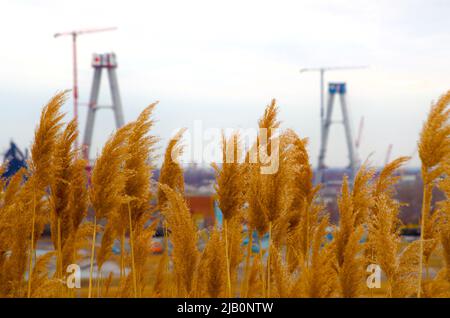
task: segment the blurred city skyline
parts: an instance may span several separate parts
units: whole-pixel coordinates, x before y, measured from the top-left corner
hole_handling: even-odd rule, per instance
[[[2,108],[0,151],[6,150],[12,138],[22,149],[30,146],[42,107],[56,91],[72,88],[72,62],[70,38],[53,38],[53,33],[84,28],[118,26],[118,31],[81,36],[78,42],[80,102],[87,103],[92,80],[91,53],[116,52],[118,61],[118,79],[126,121],[134,120],[142,109],[152,102],[159,100],[155,115],[157,122],[153,133],[161,137],[160,152],[165,148],[167,140],[176,129],[183,127],[191,128],[196,120],[201,120],[206,128],[256,128],[257,121],[272,98],[277,98],[283,128],[292,128],[303,137],[310,138],[309,149],[312,163],[316,165],[319,146],[319,76],[315,73],[298,73],[303,67],[369,65],[368,69],[327,73],[326,81],[345,81],[348,86],[347,98],[350,109],[355,139],[361,115],[366,119],[359,154],[362,161],[369,157],[374,165],[383,165],[389,143],[393,145],[392,157],[415,154],[409,166],[417,166],[416,141],[432,101],[449,88],[450,52],[449,14],[450,2],[444,0],[350,1],[230,1],[223,3],[208,1],[134,1],[120,2],[100,1],[1,1],[4,16],[0,22],[0,37],[2,45],[0,52],[0,101]],[[331,131],[327,161],[328,166],[343,166],[348,162],[343,129],[336,124]],[[108,110],[101,110],[97,115],[92,154],[99,152],[103,143],[114,128],[113,114]],[[109,103],[109,91],[105,80],[101,88],[100,105]],[[87,107],[80,109],[80,133],[82,137]],[[63,106],[69,120],[72,116],[72,98]]]

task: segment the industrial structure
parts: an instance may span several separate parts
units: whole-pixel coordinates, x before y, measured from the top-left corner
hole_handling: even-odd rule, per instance
[[[108,53],[104,54],[93,54],[92,65],[94,72],[91,89],[84,135],[83,140],[83,154],[85,159],[89,160],[89,153],[92,141],[95,118],[97,110],[104,108],[109,108],[113,110],[115,118],[116,128],[121,128],[124,124],[124,118],[116,71],[117,65],[116,55],[113,53]],[[102,71],[106,70],[108,77],[112,101],[112,104],[106,106],[98,105],[99,94]]]
[[[342,122],[345,132],[346,141],[349,161],[348,168],[348,176],[351,181],[354,177],[359,164],[359,160],[355,148],[349,113],[346,100],[346,92],[347,88],[345,83],[330,83],[328,91],[328,99],[326,113],[324,114],[324,118],[321,122],[321,140],[318,163],[316,174],[316,183],[325,183],[326,180],[323,179],[323,172],[326,167],[325,162],[325,158],[330,131],[330,126],[336,121],[332,121],[332,118],[334,103],[337,94],[339,96],[342,114]]]
[[[54,34],[55,38],[62,36],[72,36],[72,48],[73,70],[73,87],[72,91],[73,97],[73,104],[74,118],[77,123],[78,119],[78,82],[77,59],[77,37],[84,34],[88,34],[109,31],[116,30],[116,27],[110,27],[108,28],[86,29],[80,30],[76,30],[67,32],[63,32]],[[77,138],[75,141],[75,148],[78,144]]]
[[[346,87],[345,83],[330,83],[328,93],[329,98],[328,103],[327,113],[325,113],[325,73],[329,71],[338,71],[360,69],[366,68],[368,66],[352,66],[336,67],[332,66],[330,67],[304,68],[300,69],[300,73],[311,72],[319,72],[320,76],[320,120],[321,144],[317,170],[316,169],[315,182],[318,183],[326,183],[326,179],[324,173],[326,168],[324,163],[329,131],[329,127],[332,123],[331,118],[334,99],[336,93],[340,95],[342,114],[346,117],[343,121],[346,133],[346,139],[349,156],[349,177],[352,179],[357,168],[357,162],[356,150],[353,143],[353,139],[349,120],[348,111],[345,98],[346,94]],[[362,119],[356,143],[356,148],[359,147],[361,133],[362,131],[363,121]]]
[[[18,171],[22,168],[27,168],[26,160],[28,159],[28,152],[26,149],[24,152],[19,149],[15,143],[12,140],[10,143],[10,148],[4,153],[3,163],[7,163],[5,170],[1,176],[3,178],[8,178],[14,175]]]

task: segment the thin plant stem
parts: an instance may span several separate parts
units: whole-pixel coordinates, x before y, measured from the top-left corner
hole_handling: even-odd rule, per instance
[[[130,240],[131,257],[132,267],[132,275],[133,281],[134,297],[137,298],[137,287],[136,274],[135,267],[134,252],[133,233],[132,225],[131,210],[130,203],[128,200],[128,212],[129,220]]]
[[[270,281],[271,277],[270,272],[270,264],[271,248],[272,230],[272,222],[269,222],[269,236],[268,247],[267,266],[267,298],[271,297],[270,296]]]
[[[100,298],[101,296],[100,285],[102,280],[101,271],[100,272],[98,268],[97,270],[97,277],[96,281],[97,285],[97,298]]]
[[[31,293],[32,273],[33,262],[34,246],[35,225],[36,213],[36,194],[34,189],[33,192],[33,205],[32,224],[31,235],[30,250],[30,254],[28,278],[28,284],[27,297],[29,298],[31,297]]]
[[[125,238],[125,231],[123,228],[121,236],[121,247],[120,264],[120,279],[121,281],[124,275],[124,256]]]
[[[62,256],[61,237],[61,220],[59,215],[57,218],[57,249],[58,247],[57,254],[57,270],[58,278],[61,279],[62,279],[63,274],[62,273]],[[59,290],[62,295],[62,284]]]
[[[423,198],[421,216],[421,234],[420,238],[419,259],[419,272],[417,292],[417,297],[420,298],[421,296],[422,283],[423,263],[424,241],[425,220],[428,215],[430,208],[431,204],[432,190],[432,184],[429,184],[427,180],[426,173],[422,175],[424,175],[424,185]]]
[[[226,263],[227,277],[227,297],[231,297],[232,293],[231,286],[230,267],[230,263],[228,249],[228,236],[227,234],[228,230],[227,225],[227,221],[228,220],[224,219],[224,226],[225,246]]]
[[[243,285],[242,283],[241,293],[244,297],[248,297],[249,281],[249,270],[251,254],[252,250],[253,240],[253,232],[251,229],[249,232],[249,239],[247,249],[246,261],[245,265],[244,274]]]
[[[94,257],[95,249],[96,229],[96,216],[94,216],[94,222],[92,238],[92,244],[91,251],[90,266],[89,285],[88,294],[88,298],[91,298],[92,294],[92,287],[93,269]]]
[[[310,215],[305,206],[306,224],[306,233],[305,238],[306,242],[305,247],[306,245],[305,256],[305,264],[306,268],[309,268],[309,248],[310,248],[309,244],[310,244],[309,240],[310,220]]]
[[[167,225],[165,219],[163,222],[164,239],[163,242],[163,246],[164,250],[163,253],[165,254],[162,256],[167,258],[167,262],[165,266],[165,274],[169,273],[169,266],[170,268],[169,259],[169,244],[167,230]],[[164,288],[161,293],[163,297],[168,297],[163,294],[165,294],[172,292],[170,291],[166,288]]]
[[[261,264],[263,264],[263,260],[262,243],[262,238],[260,235],[258,239],[259,250],[259,254],[261,262]],[[265,292],[265,284],[264,273],[262,276],[262,295],[264,298]]]
[[[374,260],[374,250],[373,246],[368,245],[370,246],[371,254],[371,261],[373,264]],[[372,299],[374,297],[373,288],[370,288],[370,295]]]
[[[388,291],[388,297],[391,298],[392,298],[392,285],[389,279],[388,281],[388,289],[387,287]]]

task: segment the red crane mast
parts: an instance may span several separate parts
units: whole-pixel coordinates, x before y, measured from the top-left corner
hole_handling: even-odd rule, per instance
[[[118,29],[115,27],[109,27],[107,28],[87,29],[70,31],[66,32],[56,33],[54,35],[55,38],[62,36],[72,36],[72,43],[73,65],[73,103],[74,119],[78,125],[78,81],[77,76],[78,78],[77,69],[77,36],[85,34],[103,32],[108,31],[112,31]],[[75,140],[75,147],[78,147],[78,140]]]

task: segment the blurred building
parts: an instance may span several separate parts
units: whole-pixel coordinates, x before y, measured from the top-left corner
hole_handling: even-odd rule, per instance
[[[212,196],[186,196],[186,201],[189,208],[193,216],[194,220],[200,228],[207,228],[214,225],[215,216],[214,215],[214,201]]]

